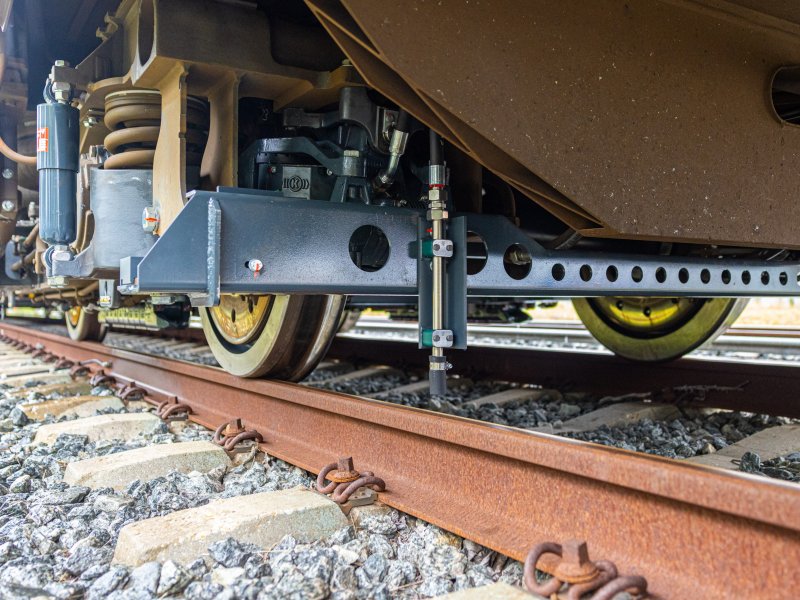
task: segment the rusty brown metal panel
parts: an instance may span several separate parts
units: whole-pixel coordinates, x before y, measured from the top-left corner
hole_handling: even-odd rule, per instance
[[[795,590],[800,583],[796,562],[800,549],[800,487],[743,474],[702,467],[546,435],[527,432],[279,382],[239,379],[216,369],[127,352],[91,343],[81,343],[20,327],[3,325],[0,332],[30,343],[44,343],[51,351],[79,359],[93,357],[113,361],[114,376],[135,380],[158,400],[175,395],[192,406],[192,419],[211,428],[240,416],[244,427],[257,429],[264,437],[264,451],[315,473],[338,456],[351,456],[361,469],[369,469],[385,480],[388,489],[379,496],[384,502],[520,560],[538,541],[585,538],[594,554],[614,561],[624,573],[646,575],[652,592],[666,598],[697,598],[788,597],[783,590]]]
[[[772,2],[765,19],[747,20],[747,6],[732,16],[718,7],[731,3],[636,0],[561,1],[527,0],[472,2],[465,0],[374,2],[370,0],[340,0],[359,29],[353,37],[366,37],[380,57],[410,88],[425,95],[509,157],[508,169],[519,163],[602,223],[604,235],[767,246],[800,247],[793,223],[800,217],[800,128],[781,124],[772,112],[769,90],[772,73],[780,66],[800,63],[800,39],[789,21],[783,29],[773,26],[788,5]],[[308,0],[322,12],[335,3]],[[371,65],[353,61],[369,80]]]

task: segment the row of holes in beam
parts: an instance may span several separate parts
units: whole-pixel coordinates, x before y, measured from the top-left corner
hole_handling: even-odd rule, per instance
[[[564,265],[556,262],[551,269],[551,273],[554,280],[561,281],[566,277],[566,269]],[[579,275],[582,281],[590,282],[594,275],[591,265],[585,264],[579,268]],[[611,265],[606,268],[605,277],[611,284],[619,279],[619,269],[615,266]],[[644,278],[644,271],[639,265],[631,268],[631,279],[636,283],[640,283]],[[725,285],[732,284],[734,276],[730,269],[723,269],[720,273],[720,280]],[[658,283],[665,283],[668,276],[667,268],[659,267],[655,271],[655,278]],[[686,268],[679,268],[678,273],[678,279],[682,285],[690,282],[690,271]],[[710,269],[705,268],[700,271],[700,281],[704,284],[711,283],[712,274]],[[750,270],[742,270],[739,276],[743,285],[749,285],[753,279]],[[760,275],[760,281],[762,285],[769,285],[771,278],[769,271],[762,271]],[[778,280],[782,286],[788,285],[789,275],[785,270],[778,274]],[[800,273],[798,273],[797,282],[800,286]]]
[[[349,247],[351,258],[356,266],[365,271],[373,272],[381,269],[388,261],[390,249],[388,239],[380,228],[370,225],[358,227],[351,237]],[[511,244],[504,253],[503,262],[506,273],[512,278],[518,280],[526,278],[530,272],[533,260],[530,252],[520,244]],[[488,252],[485,243],[479,235],[471,231],[467,235],[468,256],[467,263],[467,275],[474,275],[483,270],[488,258]],[[561,263],[557,263],[552,266],[551,273],[554,281],[562,281],[566,276],[566,267]],[[579,269],[579,275],[582,281],[589,282],[595,276],[592,267],[588,264],[583,264]],[[608,282],[615,283],[619,278],[619,269],[613,265],[606,267],[605,276]],[[644,270],[639,266],[633,266],[631,270],[631,278],[634,283],[641,283],[644,278]],[[655,269],[655,278],[658,283],[665,283],[668,277],[668,270],[662,266]],[[725,285],[732,284],[734,276],[730,269],[722,269],[720,273],[720,280]],[[682,285],[690,282],[690,270],[684,267],[678,270],[678,279]],[[702,284],[711,284],[712,272],[708,267],[700,270],[700,280]],[[753,279],[750,270],[742,270],[738,275],[743,285],[749,285]],[[778,273],[778,281],[783,286],[788,285],[790,275],[785,271]],[[765,286],[770,284],[771,276],[768,271],[762,271],[760,275],[761,284]],[[796,276],[797,285],[800,285],[800,272]]]

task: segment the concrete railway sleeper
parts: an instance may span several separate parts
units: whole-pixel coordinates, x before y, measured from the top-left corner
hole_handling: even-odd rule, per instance
[[[621,574],[647,577],[647,591],[657,595],[685,597],[701,590],[710,597],[757,597],[766,590],[779,598],[797,575],[793,565],[800,532],[800,488],[744,474],[638,455],[541,434],[471,421],[284,383],[236,379],[216,369],[164,360],[88,343],[77,345],[62,337],[9,325],[2,333],[77,361],[91,358],[112,362],[107,372],[119,382],[136,381],[147,393],[147,401],[157,403],[177,397],[192,408],[187,420],[214,428],[238,415],[245,415],[245,424],[263,436],[262,447],[271,455],[317,473],[335,456],[348,452],[356,463],[382,476],[387,490],[376,494],[381,502],[432,522],[520,561],[537,542],[582,538],[601,557],[612,560]],[[733,538],[746,544],[751,561],[744,566]],[[463,485],[476,472],[481,473],[481,486]],[[701,542],[680,524],[692,522],[692,532],[705,531]],[[759,563],[764,565],[758,583],[749,576]],[[403,447],[403,460],[385,449]],[[709,578],[708,573],[726,572],[726,578]],[[450,492],[456,484],[461,491],[457,498]],[[624,580],[633,589],[639,581]]]

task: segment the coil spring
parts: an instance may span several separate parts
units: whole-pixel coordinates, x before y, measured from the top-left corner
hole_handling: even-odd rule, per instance
[[[104,162],[104,169],[152,168],[161,123],[161,99],[159,91],[147,90],[126,90],[112,93],[106,97],[104,123],[111,133],[106,136],[104,145],[111,156]],[[189,97],[187,103],[186,166],[199,167],[206,142],[209,123],[208,108],[205,102],[197,98]]]

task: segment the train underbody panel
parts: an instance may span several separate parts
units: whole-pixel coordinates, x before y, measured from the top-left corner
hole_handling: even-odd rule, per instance
[[[0,84],[3,175],[0,245],[4,252],[0,282],[7,302],[61,307],[76,338],[102,336],[102,320],[154,328],[185,325],[191,310],[199,311],[207,337],[221,365],[236,375],[300,379],[321,359],[344,314],[375,302],[414,310],[419,320],[419,347],[430,352],[431,391],[442,392],[453,349],[466,349],[466,323],[477,307],[500,316],[534,298],[577,298],[576,309],[591,332],[612,350],[633,360],[666,360],[680,356],[712,338],[737,316],[750,296],[792,296],[800,291],[796,196],[800,186],[800,11],[776,3],[701,1],[503,2],[478,6],[460,1],[396,3],[247,0],[99,0],[87,3],[6,2]],[[51,35],[70,22],[68,35]]]

